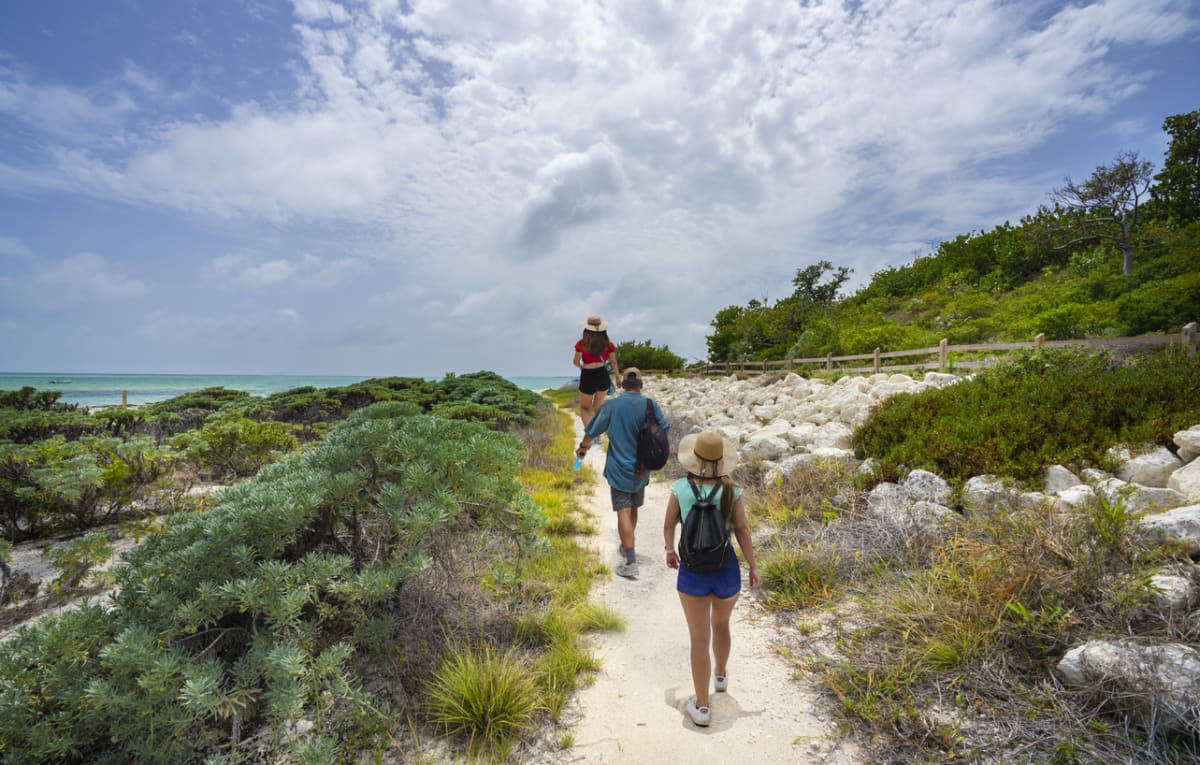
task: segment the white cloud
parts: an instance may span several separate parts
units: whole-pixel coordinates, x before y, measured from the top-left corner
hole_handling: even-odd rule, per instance
[[[68,257],[51,265],[39,273],[37,280],[41,285],[61,291],[66,295],[84,295],[106,300],[116,300],[139,297],[148,293],[147,287],[141,280],[127,276],[105,258],[97,254],[85,252]]]
[[[50,142],[47,164],[0,163],[0,186],[25,192],[57,189],[261,229],[308,228],[345,237],[345,249],[297,250],[248,242],[202,267],[210,281],[250,288],[360,286],[354,311],[331,317],[331,344],[431,347],[500,322],[514,337],[537,338],[556,323],[570,330],[589,312],[610,314],[621,338],[679,340],[678,352],[698,356],[714,310],[767,293],[781,298],[795,270],[823,258],[854,267],[860,280],[882,266],[907,262],[921,243],[987,226],[1031,210],[1066,169],[1020,164],[1074,121],[1100,117],[1130,141],[1149,128],[1114,109],[1163,75],[1122,52],[1181,40],[1196,29],[1194,5],[1182,0],[1098,0],[1081,5],[997,0],[928,0],[924,2],[564,0],[454,2],[450,0],[294,0],[294,47],[297,90],[246,99],[215,117],[161,117],[140,134],[125,126],[128,149],[77,138],[84,124],[121,125],[136,109],[121,87],[152,103],[168,99],[146,62],[130,62],[106,92],[34,83],[26,76],[0,71],[0,111],[73,139]],[[364,313],[395,312],[379,321]]]
[[[36,256],[31,249],[18,239],[12,237],[0,236],[0,256],[6,256],[20,260],[29,261],[34,260]]]

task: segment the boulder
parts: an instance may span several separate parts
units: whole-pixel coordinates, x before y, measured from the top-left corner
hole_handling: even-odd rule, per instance
[[[1171,542],[1183,544],[1188,555],[1200,555],[1200,504],[1175,508],[1164,512],[1140,517],[1136,522],[1136,527],[1145,538],[1151,541],[1160,543]]]
[[[1079,687],[1099,685],[1114,701],[1126,706],[1132,717],[1140,722],[1162,724],[1172,729],[1194,730],[1200,720],[1200,652],[1189,646],[1176,643],[1144,644],[1126,640],[1093,640],[1067,652],[1056,667],[1068,685]]]
[[[1112,506],[1121,501],[1127,511],[1140,514],[1179,507],[1188,504],[1188,498],[1173,490],[1165,488],[1150,488],[1134,483],[1128,483],[1118,478],[1108,478],[1096,485],[1096,493]]]
[[[1200,502],[1200,460],[1194,460],[1186,465],[1174,471],[1167,480],[1167,487],[1176,491],[1185,496],[1192,502]]]
[[[1084,483],[1078,476],[1068,469],[1061,465],[1053,465],[1047,468],[1045,479],[1045,492],[1053,494]]]
[[[1079,484],[1053,493],[1063,505],[1074,510],[1083,510],[1091,507],[1097,502],[1097,495],[1093,488],[1085,484]]]
[[[987,512],[998,508],[1003,505],[1013,505],[1013,493],[998,476],[985,475],[972,477],[963,486],[963,504],[968,513],[977,512]]]
[[[1184,611],[1196,601],[1197,587],[1192,578],[1178,573],[1170,572],[1161,572],[1154,574],[1150,577],[1149,585],[1154,594],[1155,605],[1164,610]]]
[[[777,460],[790,452],[790,446],[782,437],[767,435],[756,435],[749,438],[740,448],[740,455],[742,459],[747,461],[758,460]]]
[[[1173,439],[1174,443],[1179,447],[1178,456],[1182,462],[1187,463],[1191,462],[1200,456],[1200,425],[1195,425],[1186,430],[1175,432]]]
[[[1115,475],[1120,479],[1143,486],[1158,488],[1166,487],[1168,478],[1183,465],[1181,460],[1164,447],[1160,447],[1151,451],[1140,454],[1127,459],[1119,465]]]
[[[951,504],[953,491],[949,483],[939,476],[929,471],[918,469],[910,472],[901,485],[903,491],[912,501],[925,501],[945,506]]]

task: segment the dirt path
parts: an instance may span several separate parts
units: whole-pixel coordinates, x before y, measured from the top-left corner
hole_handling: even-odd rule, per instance
[[[682,710],[692,691],[686,626],[675,588],[675,572],[666,567],[662,549],[662,520],[669,493],[668,481],[657,477],[648,487],[636,534],[640,576],[633,580],[613,576],[595,595],[627,620],[627,630],[602,636],[596,649],[604,664],[593,685],[580,691],[573,707],[579,719],[568,761],[582,763],[731,762],[735,759],[745,765],[790,765],[809,763],[852,765],[863,761],[828,716],[820,715],[814,693],[791,678],[792,668],[773,648],[774,620],[746,590],[734,612],[729,692],[711,695],[712,723],[707,729],[695,727]],[[616,566],[618,541],[607,485],[602,476],[604,451],[593,447],[584,461],[598,476],[590,494],[580,498],[601,531],[591,542],[610,566]]]

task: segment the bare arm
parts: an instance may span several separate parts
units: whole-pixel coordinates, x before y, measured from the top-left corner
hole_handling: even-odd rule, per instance
[[[582,368],[582,352],[576,350],[573,360],[572,364],[578,368]]]
[[[734,532],[743,555],[749,568],[749,584],[751,589],[757,589],[760,585],[760,579],[758,574],[750,532],[746,516],[744,499],[740,497],[734,502],[733,517]]]
[[[609,360],[612,366],[614,379],[619,382],[621,376],[616,354],[615,350],[609,355]]]
[[[663,532],[664,536],[664,549],[666,553],[667,565],[674,570],[679,567],[679,560],[675,548],[675,526],[679,523],[680,515],[680,507],[677,499],[673,493],[670,496],[664,518]]]

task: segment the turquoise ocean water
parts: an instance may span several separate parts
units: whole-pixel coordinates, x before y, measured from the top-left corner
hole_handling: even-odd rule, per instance
[[[223,387],[261,396],[305,386],[321,387],[340,387],[364,380],[370,376],[233,375],[167,375],[50,374],[0,373],[0,390],[17,390],[27,386],[42,390],[53,390],[62,392],[60,402],[85,406],[119,405],[125,390],[127,403],[132,405],[151,403],[208,387]],[[520,387],[531,390],[541,390],[561,387],[575,378],[564,377],[512,377],[506,378]],[[430,382],[442,379],[429,377]]]

